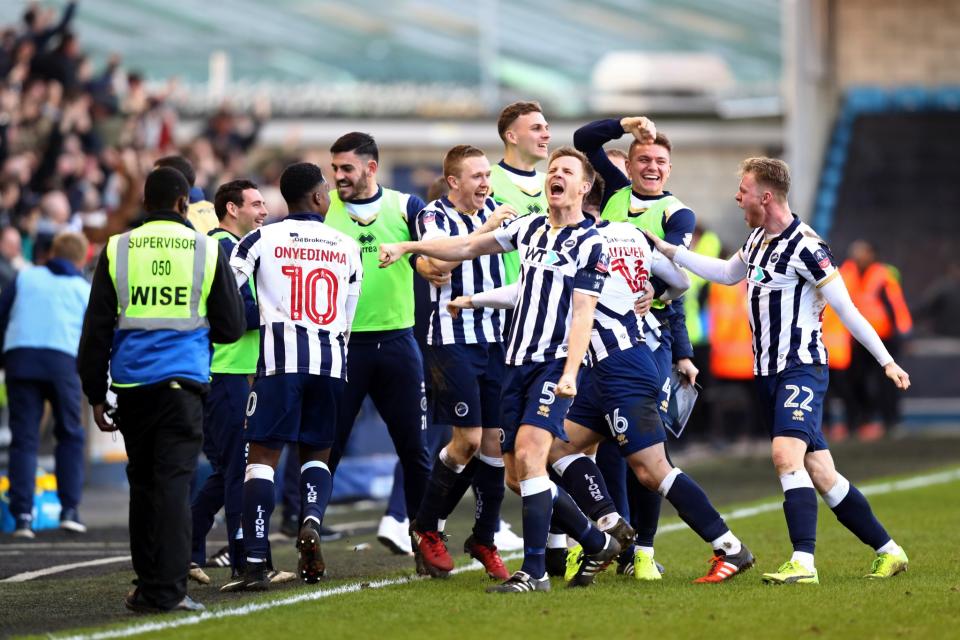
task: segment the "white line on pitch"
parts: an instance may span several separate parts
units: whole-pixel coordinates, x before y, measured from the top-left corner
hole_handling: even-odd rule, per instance
[[[309,592],[286,598],[260,603],[253,603],[231,608],[224,608],[188,616],[154,622],[140,623],[121,628],[71,636],[48,636],[66,640],[102,640],[125,637],[197,624],[210,620],[246,615],[257,611],[322,599],[333,596],[357,592],[366,589],[378,589],[410,582],[416,579],[406,577],[343,585],[339,587]],[[960,480],[960,468],[942,472],[918,476],[904,480],[867,485],[860,489],[864,494],[879,495],[919,488]],[[742,519],[763,513],[782,509],[782,501],[765,503],[735,510],[723,515],[726,520]],[[686,528],[685,523],[671,523],[660,528],[659,533],[668,533]],[[481,568],[479,563],[474,562],[456,569],[452,573],[471,571]],[[503,560],[510,560],[521,556],[517,553],[505,556]]]
[[[7,583],[15,583],[28,581],[40,577],[80,568],[104,565],[114,563],[131,560],[131,555],[123,556],[103,558],[80,562],[49,567],[42,569],[20,573],[2,580],[0,582]]]
[[[94,551],[96,550],[125,549],[129,548],[129,543],[125,541],[121,542],[32,542],[0,544],[0,550],[29,550],[29,551],[53,549],[86,549]]]

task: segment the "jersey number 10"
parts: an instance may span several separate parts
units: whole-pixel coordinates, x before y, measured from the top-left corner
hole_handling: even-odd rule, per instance
[[[337,315],[338,278],[331,270],[323,268],[314,269],[303,276],[303,268],[298,266],[282,266],[282,274],[291,278],[291,290],[290,313],[291,320],[301,320],[304,313],[311,322],[318,325],[327,325],[334,321]],[[321,314],[317,306],[318,286],[321,281],[326,282],[326,311]]]

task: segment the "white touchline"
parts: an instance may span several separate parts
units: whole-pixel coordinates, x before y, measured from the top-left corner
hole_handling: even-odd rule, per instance
[[[108,564],[131,560],[131,556],[127,555],[125,556],[111,557],[92,560],[49,567],[42,569],[22,573],[14,575],[0,581],[6,583],[12,583],[23,582],[47,575],[54,574],[74,569]]]
[[[301,594],[276,600],[208,611],[198,614],[154,622],[134,624],[126,627],[87,634],[64,636],[48,635],[59,640],[102,640],[132,636],[150,632],[166,630],[223,618],[245,615],[259,611],[356,592],[367,589],[377,589],[411,582],[419,579],[404,577],[349,584]],[[960,468],[919,476],[903,480],[862,486],[860,491],[867,495],[879,495],[919,488],[960,480]],[[743,519],[767,512],[781,510],[782,502],[777,501],[739,509],[721,515],[727,520]],[[688,526],[682,522],[669,524],[659,528],[661,534],[683,529]],[[452,574],[477,570],[482,568],[478,562],[453,569]],[[510,560],[522,557],[520,553],[504,555],[503,560]]]

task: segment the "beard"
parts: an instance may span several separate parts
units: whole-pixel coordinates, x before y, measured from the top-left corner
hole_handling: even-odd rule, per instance
[[[341,195],[343,199],[355,200],[361,197],[361,195],[367,191],[369,183],[369,173],[363,172],[358,176],[356,180],[347,187],[351,192],[349,198],[345,198]],[[337,185],[338,191],[342,193],[340,184]]]

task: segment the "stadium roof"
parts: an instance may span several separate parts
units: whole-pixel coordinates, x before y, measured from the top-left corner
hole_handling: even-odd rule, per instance
[[[102,60],[111,52],[122,52],[127,67],[143,71],[150,80],[177,76],[189,84],[207,81],[210,53],[223,50],[229,57],[231,79],[252,82],[308,83],[341,85],[350,83],[482,86],[523,93],[557,95],[582,93],[588,87],[594,67],[606,53],[622,51],[713,53],[729,66],[738,94],[775,94],[780,74],[780,0],[754,0],[748,4],[735,0],[598,0],[585,3],[573,0],[394,0],[354,0],[348,3],[329,0],[223,0],[215,2],[188,0],[86,0],[80,4],[75,24],[85,50]],[[0,2],[0,20],[7,23],[17,21],[24,2]],[[62,6],[63,0],[43,3]]]

